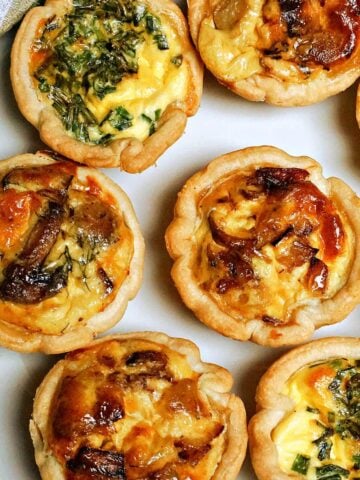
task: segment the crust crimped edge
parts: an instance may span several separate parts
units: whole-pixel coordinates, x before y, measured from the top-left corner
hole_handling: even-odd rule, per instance
[[[32,332],[23,327],[0,320],[0,345],[16,351],[27,353],[39,351],[50,354],[67,352],[90,342],[100,333],[114,326],[121,318],[125,312],[129,300],[133,299],[139,291],[142,282],[145,246],[141,231],[131,202],[124,191],[109,178],[97,170],[82,165],[78,165],[82,175],[90,174],[97,179],[103,190],[110,192],[123,216],[125,222],[132,233],[134,250],[129,267],[129,274],[122,283],[113,301],[102,311],[89,318],[84,325],[76,326],[66,333],[59,335],[54,335],[37,332]],[[0,161],[0,172],[5,170],[22,167],[38,166],[56,163],[54,159],[41,152],[34,154],[25,154]]]
[[[232,375],[224,368],[214,364],[206,363],[201,361],[199,348],[192,342],[181,338],[172,338],[163,333],[155,332],[134,332],[136,333],[118,334],[105,337],[92,342],[84,348],[89,348],[111,340],[126,340],[130,339],[151,341],[165,346],[186,356],[192,369],[200,374],[198,385],[202,392],[216,402],[217,406],[228,411],[227,435],[225,445],[225,450],[214,474],[211,480],[235,480],[244,460],[247,444],[246,412],[243,403],[240,398],[229,392],[233,383]],[[30,431],[35,451],[35,458],[43,480],[51,480],[55,478],[59,480],[65,479],[63,469],[53,454],[47,442],[48,425],[53,399],[59,387],[65,367],[69,360],[65,357],[50,370],[37,390],[34,402],[33,414],[30,423]]]
[[[360,354],[360,339],[349,337],[330,337],[308,343],[292,350],[284,355],[273,364],[262,377],[258,385],[256,393],[257,412],[251,419],[249,423],[249,440],[251,459],[254,469],[259,480],[278,480],[303,479],[304,477],[294,472],[289,475],[280,470],[279,465],[277,449],[271,438],[272,431],[287,413],[293,410],[294,404],[290,398],[281,393],[287,380],[297,371],[308,364],[333,358],[358,358]]]
[[[239,340],[250,340],[256,343],[273,347],[297,344],[310,339],[315,329],[325,325],[337,323],[346,317],[360,301],[360,199],[344,182],[337,178],[324,179],[321,164],[308,157],[294,157],[275,147],[262,146],[248,148],[223,155],[215,159],[205,168],[192,176],[185,184],[178,196],[174,211],[174,219],[167,229],[165,237],[168,252],[175,261],[171,271],[172,277],[183,301],[204,324],[224,335]],[[221,178],[240,173],[242,169],[249,167],[265,166],[286,167],[295,167],[309,170],[311,181],[332,200],[338,209],[346,215],[346,220],[353,230],[355,238],[351,268],[345,285],[331,298],[318,302],[314,301],[298,309],[295,324],[274,327],[259,320],[251,320],[244,322],[235,319],[222,310],[198,285],[192,271],[192,264],[195,247],[194,236],[199,220],[197,205],[203,194],[209,190]],[[282,335],[276,338],[270,337],[273,330]]]
[[[330,76],[322,72],[313,79],[297,83],[289,82],[262,74],[254,74],[246,79],[230,82],[220,76],[206,65],[221,84],[228,88],[239,96],[251,101],[262,101],[271,104],[281,106],[303,106],[317,103],[329,97],[339,93],[351,86],[360,77],[360,70],[358,65],[354,62],[353,66],[345,71]],[[201,24],[205,18],[212,16],[211,0],[189,0],[189,9],[188,13],[190,30],[194,42],[198,49],[198,40]],[[360,46],[358,46],[356,55],[359,55]]]
[[[146,138],[143,142],[133,137],[117,139],[105,146],[87,144],[77,140],[68,133],[54,109],[39,98],[28,67],[29,63],[29,52],[39,23],[41,19],[51,18],[54,14],[60,15],[65,13],[67,7],[71,4],[71,0],[47,0],[45,6],[31,9],[25,17],[18,31],[12,48],[10,73],[15,96],[19,109],[27,120],[37,129],[43,142],[59,153],[78,162],[94,167],[117,167],[129,173],[139,173],[155,163],[156,161],[184,132],[188,116],[194,115],[198,109],[202,93],[203,68],[198,56],[191,43],[186,22],[181,11],[177,5],[169,0],[153,0],[150,7],[155,13],[166,15],[170,23],[176,30],[182,43],[184,61],[190,73],[190,79],[187,95],[185,102],[174,102],[168,105],[159,120],[156,132],[152,135]]]

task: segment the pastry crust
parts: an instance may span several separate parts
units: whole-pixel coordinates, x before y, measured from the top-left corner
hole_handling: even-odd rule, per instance
[[[316,328],[342,321],[359,302],[360,298],[359,278],[360,274],[360,255],[359,248],[360,228],[359,199],[349,187],[337,178],[323,179],[321,172],[321,166],[310,157],[293,157],[276,148],[263,146],[244,149],[224,155],[214,160],[205,168],[189,179],[179,194],[174,213],[174,219],[166,233],[166,242],[169,253],[175,261],[172,270],[172,277],[184,302],[202,322],[224,335],[240,340],[250,340],[263,345],[276,346],[297,344],[310,338]],[[214,239],[217,233],[212,233],[212,243],[201,242],[202,228],[211,233],[210,214],[220,194],[211,192],[222,192],[226,198],[228,183],[243,174],[264,167],[305,169],[309,174],[309,180],[330,199],[341,219],[347,237],[344,262],[333,268],[334,274],[341,269],[343,278],[339,280],[336,287],[328,296],[312,295],[300,301],[298,297],[294,297],[292,315],[285,321],[268,318],[275,297],[281,289],[281,281],[278,287],[274,287],[272,282],[265,284],[265,296],[259,297],[259,310],[249,310],[252,304],[247,303],[242,307],[243,300],[232,300],[223,295],[217,282],[216,289],[208,285],[207,277],[199,273],[204,261],[210,276],[214,266],[211,262],[211,253],[199,253],[215,243],[224,245],[223,241]],[[241,272],[232,272],[230,263],[226,280],[246,278],[249,269],[256,286],[256,278],[260,271],[240,252],[247,268]],[[296,287],[300,279],[293,282],[291,275],[284,282],[285,291]],[[234,223],[230,225],[236,238],[236,229],[242,235],[235,217]],[[202,207],[212,193],[215,203]],[[247,290],[241,290],[241,286],[236,290],[252,296]],[[260,315],[265,304],[267,309],[264,317]],[[264,281],[270,275],[265,268]],[[260,222],[252,210],[255,217],[251,222]],[[270,253],[265,252],[265,258],[272,258]],[[278,234],[281,240],[286,231]],[[288,228],[293,229],[291,222]]]
[[[360,86],[358,86],[357,94],[356,107],[356,118],[359,126],[360,128]]]
[[[177,36],[177,40],[181,44],[182,68],[186,68],[187,76],[186,93],[185,98],[169,103],[156,122],[156,131],[142,140],[131,136],[116,138],[104,145],[97,145],[83,142],[75,138],[65,127],[56,111],[37,88],[36,83],[30,71],[30,53],[40,25],[50,20],[56,15],[63,16],[73,4],[70,0],[47,0],[45,6],[34,8],[26,15],[19,29],[12,48],[11,77],[16,100],[21,111],[28,121],[38,129],[42,140],[54,150],[67,157],[93,167],[117,167],[130,173],[139,173],[153,164],[161,154],[179,138],[184,131],[188,116],[194,115],[198,109],[202,91],[203,70],[197,55],[191,43],[186,23],[181,10],[171,0],[157,0],[149,4],[152,12],[165,18]]]
[[[329,4],[329,13],[325,13],[320,29],[316,25],[327,5],[316,2],[303,2],[294,5],[290,2],[274,0],[253,0],[245,2],[241,0],[189,0],[189,20],[191,35],[206,66],[220,82],[235,93],[251,101],[264,101],[271,104],[283,106],[296,106],[312,104],[323,100],[344,90],[354,83],[360,75],[359,63],[360,47],[357,10],[352,11],[352,18],[347,25],[340,26],[341,21],[335,26],[333,14],[336,9],[330,12],[333,4]],[[342,53],[334,56],[334,62],[330,60],[338,48],[343,48]],[[339,9],[345,8],[351,3],[339,2]],[[344,20],[348,13],[340,14],[340,10],[335,13]],[[343,34],[341,47],[337,43]],[[309,12],[302,17],[308,7]],[[348,44],[344,38],[348,35]],[[350,55],[348,48],[351,43]],[[334,34],[334,29],[340,29]],[[295,53],[288,53],[294,49]]]
[[[114,353],[111,358],[107,357],[109,367],[117,347],[112,346],[112,342],[116,342],[123,351],[152,348],[168,359],[168,366],[175,376],[175,383],[179,382],[178,377],[183,375],[184,367],[187,371],[185,378],[194,375],[197,394],[213,413],[211,418],[222,418],[225,422],[221,431],[211,444],[213,450],[219,451],[217,446],[220,442],[222,446],[221,458],[211,459],[206,450],[193,462],[192,478],[202,480],[235,480],[244,458],[247,444],[246,415],[242,401],[229,391],[232,385],[232,378],[229,372],[221,367],[201,361],[199,351],[195,344],[187,340],[171,338],[161,333],[143,332],[111,336],[95,341],[85,349],[71,353],[55,365],[45,378],[36,393],[32,418],[30,422],[30,430],[34,445],[36,461],[43,480],[54,478],[59,480],[67,478],[64,467],[61,463],[60,456],[56,456],[52,446],[58,445],[51,440],[51,420],[56,403],[56,397],[61,389],[61,383],[65,375],[75,376],[81,364],[77,360],[92,350],[97,351],[102,348]],[[202,477],[196,472],[197,465],[203,461],[205,455],[207,462],[213,462],[215,470],[211,476]],[[138,469],[137,475],[153,474],[155,478],[164,478],[155,466],[149,469]],[[141,423],[141,412],[136,410],[137,422],[151,426],[154,421],[150,414],[150,407],[146,406],[147,418]],[[177,420],[176,408],[172,419],[165,429],[166,441],[169,446],[172,442],[171,422]],[[126,478],[133,479],[134,471],[129,464],[129,453],[125,452]],[[193,438],[205,433],[197,430],[196,423],[191,428]],[[174,438],[179,437],[185,441],[186,437],[181,436],[182,423],[180,422]],[[81,444],[91,446],[91,438],[83,435]],[[120,441],[117,448],[118,452],[131,446]],[[186,464],[189,459],[185,455],[182,460],[173,458],[174,466],[178,462]],[[94,359],[91,368],[97,370],[99,362]],[[115,422],[110,427],[113,433],[117,428]],[[147,441],[146,450],[152,449],[152,444]],[[125,415],[127,406],[126,397],[124,401]],[[82,401],[80,390],[78,400]],[[167,422],[166,414],[162,422]],[[184,480],[179,472],[179,480]],[[135,399],[138,390],[134,390]],[[189,422],[192,414],[188,413]],[[157,393],[153,397],[156,402]],[[201,414],[197,421],[201,422]],[[111,372],[111,367],[106,372]]]
[[[259,480],[274,480],[305,479],[304,475],[299,474],[294,471],[289,474],[280,469],[278,452],[272,436],[275,427],[289,414],[294,410],[295,406],[293,400],[283,393],[287,381],[298,371],[307,365],[321,363],[333,359],[360,359],[360,338],[342,337],[333,337],[314,341],[296,348],[285,354],[270,367],[261,379],[256,391],[257,412],[249,422],[249,439],[251,459],[257,476]],[[331,464],[331,459],[326,462]]]
[[[34,154],[24,154],[2,161],[0,167],[2,182],[2,202],[9,202],[3,205],[1,245],[2,253],[0,316],[0,342],[2,346],[21,352],[32,352],[59,353],[68,351],[88,343],[99,333],[111,328],[123,315],[129,302],[137,293],[141,285],[144,259],[144,241],[131,203],[122,189],[98,170],[75,164],[50,152],[38,152]],[[56,179],[57,170],[44,171],[40,169],[55,165],[59,172],[65,172],[65,181]],[[35,208],[27,207],[28,198],[33,199]],[[62,212],[58,224],[54,217],[58,211]],[[13,175],[24,180],[23,187]],[[64,191],[57,190],[56,184],[64,186]],[[52,230],[56,230],[54,237],[49,239]],[[34,259],[39,251],[42,258]],[[15,215],[15,221],[11,220],[10,215]],[[51,207],[53,214],[47,214]],[[41,283],[44,277],[45,285]]]

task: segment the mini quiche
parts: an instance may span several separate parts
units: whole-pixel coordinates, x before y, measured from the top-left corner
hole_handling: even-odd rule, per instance
[[[232,377],[228,371],[218,366],[201,362],[197,347],[191,342],[181,339],[174,339],[159,333],[135,333],[104,338],[83,349],[70,353],[51,370],[42,383],[36,394],[30,429],[35,449],[35,457],[43,480],[111,480],[235,480],[244,458],[247,442],[245,410],[240,399],[228,391],[232,385]]]
[[[88,343],[97,334],[113,326],[122,316],[129,300],[137,294],[142,278],[144,243],[131,203],[121,188],[97,170],[70,162],[63,158],[53,159],[50,152],[39,152],[35,154],[25,154],[0,162],[0,345],[22,352],[41,351],[48,353],[64,352]]]
[[[318,102],[347,88],[360,76],[360,13],[358,0],[189,0],[189,17],[191,32],[204,63],[220,82],[237,94],[253,101],[265,101],[272,104],[286,106],[305,105]]]
[[[257,389],[256,399],[259,411],[250,421],[249,428],[250,451],[254,468],[259,480],[359,480],[360,473],[360,338],[326,338],[294,349],[275,362],[262,378]]]
[[[218,158],[188,180],[178,196],[173,220],[166,233],[167,248],[174,261],[172,276],[183,300],[205,324],[225,335],[241,340],[251,340],[260,344],[275,346],[301,343],[310,337],[316,327],[341,321],[360,301],[360,200],[348,186],[336,178],[326,179],[322,177],[320,164],[307,157],[292,157],[274,147],[253,147],[227,154]]]
[[[81,163],[96,167],[118,167],[132,173],[139,172],[152,165],[161,154],[180,137],[185,128],[187,117],[197,112],[202,91],[202,67],[190,42],[187,26],[181,10],[170,0],[47,0],[45,6],[32,9],[24,19],[16,37],[12,52],[11,78],[17,102],[22,113],[39,131],[42,140],[57,152]]]

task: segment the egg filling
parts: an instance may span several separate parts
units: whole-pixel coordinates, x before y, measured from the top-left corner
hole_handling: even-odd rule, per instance
[[[82,1],[72,1],[72,8],[63,16],[56,15],[41,22],[31,48],[30,71],[40,97],[53,106],[67,131],[74,137],[82,142],[102,145],[119,138],[132,137],[143,140],[156,131],[158,121],[168,105],[174,102],[185,103],[189,78],[189,68],[183,60],[181,39],[169,18],[164,15],[155,15],[145,3],[116,0]]]
[[[68,364],[63,373],[62,380],[52,404],[52,410],[48,425],[49,433],[49,446],[62,466],[67,480],[86,480],[94,478],[115,478],[121,480],[160,479],[193,480],[211,480],[225,447],[226,415],[223,406],[221,411],[198,388],[199,374],[193,371],[185,356],[156,343],[143,340],[111,340],[86,350],[78,351],[67,355]]]
[[[85,324],[89,318],[105,309],[114,299],[120,287],[128,275],[133,252],[133,236],[124,219],[117,203],[110,193],[106,192],[91,175],[82,177],[76,165],[65,161],[47,165],[15,168],[2,175],[0,186],[0,320],[32,331],[47,334],[62,334],[78,324]]]
[[[277,449],[280,469],[289,474],[296,472],[309,480],[354,480],[360,478],[360,360],[350,359],[333,359],[320,364],[309,365],[299,370],[288,380],[282,393],[291,398],[294,403],[293,410],[287,413],[271,434]]]
[[[212,14],[204,18],[200,26],[198,42],[200,53],[205,63],[217,76],[230,83],[245,79],[255,74],[259,74],[297,83],[315,78],[321,72],[330,76],[340,70],[355,68],[359,63],[360,40],[360,16],[358,2],[338,0],[329,1],[313,0],[253,0],[249,1],[233,0],[227,0],[212,3]]]
[[[220,179],[208,192],[204,192],[198,207],[199,222],[195,235],[196,251],[193,256],[193,273],[202,291],[212,298],[220,309],[235,319],[244,320],[260,319],[265,323],[276,327],[295,321],[297,309],[311,302],[315,303],[331,297],[340,289],[346,281],[353,254],[353,234],[343,213],[339,211],[329,198],[309,180],[309,173],[305,170],[294,168],[279,168],[265,167]]]

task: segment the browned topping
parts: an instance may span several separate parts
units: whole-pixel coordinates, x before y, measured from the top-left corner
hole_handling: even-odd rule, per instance
[[[162,398],[162,401],[166,409],[171,412],[185,412],[198,418],[203,415],[207,415],[207,411],[205,406],[199,397],[197,383],[190,379],[183,379],[172,384],[165,392]]]
[[[170,464],[159,470],[151,474],[145,479],[143,480],[179,480],[179,477],[176,471],[176,467],[174,465]]]
[[[270,324],[275,326],[280,324],[282,323],[281,320],[278,319],[267,315],[263,315],[262,320],[265,323]]]
[[[280,168],[265,167],[256,169],[255,174],[255,183],[264,187],[266,191],[277,188],[285,188],[291,185],[302,183],[308,179],[309,173],[305,170],[297,168]],[[251,185],[252,181],[249,182]]]
[[[268,4],[273,3],[273,0],[269,0],[265,3],[264,12],[264,23],[269,26],[272,36],[272,44],[264,49],[264,53],[276,59],[294,60],[302,68],[306,65],[312,67],[318,65],[326,68],[351,56],[356,49],[359,41],[360,23],[359,17],[360,13],[360,5],[358,0],[335,0],[331,2],[320,0],[278,0],[280,7],[279,11],[267,8]],[[270,16],[268,12],[273,12]]]
[[[141,373],[155,375],[163,375],[166,369],[168,361],[167,356],[163,352],[150,350],[144,350],[142,351],[137,351],[130,354],[126,359],[125,363],[127,367],[131,367],[135,369],[137,373]]]
[[[87,447],[83,447],[78,452],[75,458],[72,459],[67,462],[67,468],[71,471],[77,473],[84,474],[86,475],[68,477],[72,480],[85,480],[86,478],[100,480],[115,479],[122,480],[126,480],[126,475],[125,471],[124,458],[123,454],[115,451],[109,451]]]
[[[105,295],[109,295],[113,290],[114,289],[114,285],[112,281],[109,277],[105,271],[102,267],[99,267],[97,271],[98,275],[100,278],[104,286],[105,290]]]
[[[182,440],[178,440],[180,441],[175,442],[175,446],[178,450],[179,459],[184,461],[188,463],[193,466],[196,466],[206,454],[210,451],[211,447],[209,444],[199,445],[195,445],[188,443]]]
[[[321,293],[325,290],[327,282],[328,272],[328,267],[324,262],[317,258],[313,257],[310,262],[310,266],[307,275],[308,288],[312,290],[315,293]]]

